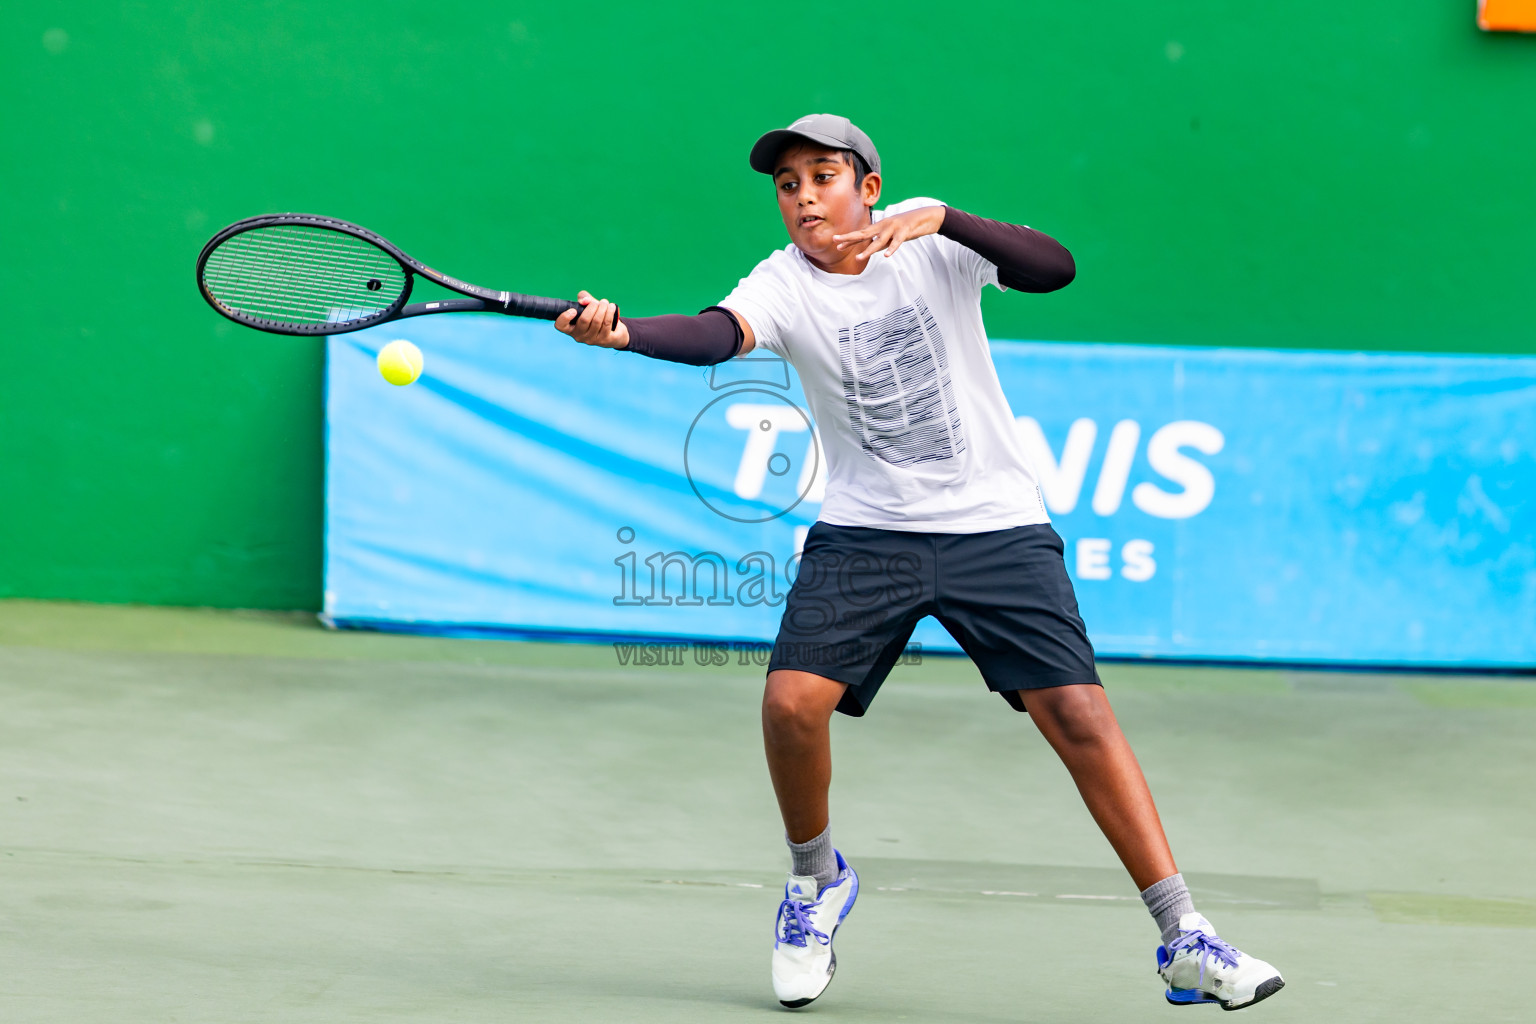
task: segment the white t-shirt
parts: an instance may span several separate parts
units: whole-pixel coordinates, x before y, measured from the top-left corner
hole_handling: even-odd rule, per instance
[[[818,519],[831,524],[936,533],[976,533],[1049,522],[1037,481],[1017,436],[1014,419],[992,363],[980,307],[980,289],[987,284],[1000,288],[995,265],[958,243],[935,234],[904,242],[893,257],[873,256],[859,275],[830,274],[818,268],[793,244],[763,260],[719,305],[741,314],[752,327],[756,344],[788,360],[800,375],[827,461],[826,496]],[[942,202],[919,197],[874,212],[875,219]]]

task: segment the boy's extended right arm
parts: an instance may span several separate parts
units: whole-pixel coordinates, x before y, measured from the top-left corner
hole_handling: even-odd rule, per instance
[[[620,318],[617,330],[609,330],[611,304],[604,300],[596,300],[583,290],[578,298],[585,304],[580,315],[568,311],[555,321],[556,328],[584,344],[628,350],[654,358],[697,366],[714,365],[755,348],[755,337],[745,318],[720,306],[710,307],[693,316],[674,314],[641,318]]]

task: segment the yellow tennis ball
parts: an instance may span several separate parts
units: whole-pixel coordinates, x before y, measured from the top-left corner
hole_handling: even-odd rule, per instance
[[[394,385],[401,386],[408,385],[416,381],[422,373],[424,363],[421,351],[410,341],[401,339],[388,342],[379,352],[377,358],[378,369],[385,380]]]

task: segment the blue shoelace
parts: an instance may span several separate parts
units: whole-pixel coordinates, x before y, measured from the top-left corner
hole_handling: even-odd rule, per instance
[[[1193,953],[1198,952],[1200,956],[1200,969],[1199,984],[1203,985],[1208,962],[1213,957],[1226,966],[1235,968],[1240,952],[1216,936],[1197,928],[1192,930],[1180,930],[1180,936],[1167,945],[1167,953],[1170,964],[1177,952],[1188,949]]]
[[[808,912],[814,910],[821,905],[821,900],[806,902],[787,898],[782,901],[777,924],[778,941],[788,944],[803,947],[807,946],[807,937],[813,937],[825,945],[829,940],[828,935],[815,927]]]

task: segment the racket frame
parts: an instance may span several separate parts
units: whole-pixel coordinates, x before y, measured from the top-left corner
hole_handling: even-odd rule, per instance
[[[358,225],[334,218],[310,214],[284,213],[254,216],[232,223],[215,234],[205,245],[197,258],[196,275],[200,292],[209,305],[230,320],[271,333],[295,335],[325,335],[347,333],[372,327],[389,321],[422,315],[453,312],[490,312],[552,321],[569,309],[584,309],[579,302],[484,288],[444,274],[420,262],[383,237]],[[257,317],[225,307],[210,291],[204,279],[204,268],[211,254],[228,239],[251,230],[278,225],[308,226],[339,232],[370,243],[395,259],[404,272],[405,284],[400,294],[391,304],[375,314],[357,320],[322,324],[293,324]],[[419,276],[467,297],[408,304],[415,276]],[[611,328],[617,330],[619,311],[615,306]]]

